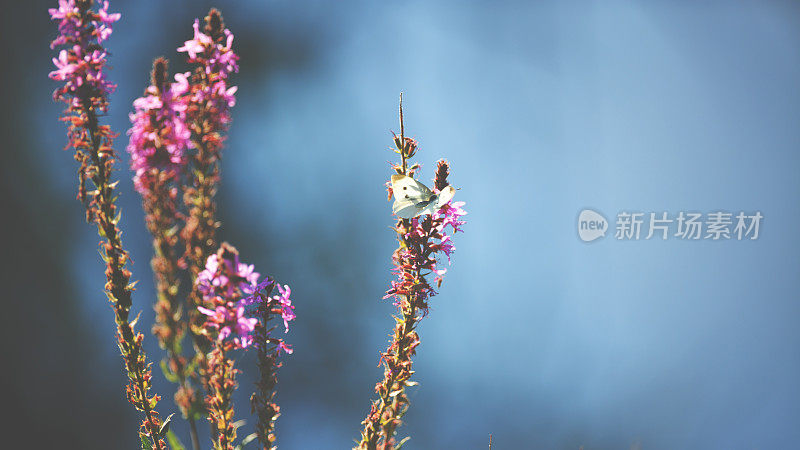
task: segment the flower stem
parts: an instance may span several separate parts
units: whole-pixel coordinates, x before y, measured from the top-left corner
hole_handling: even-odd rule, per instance
[[[99,126],[97,117],[90,100],[84,98],[81,103],[85,122],[85,130],[89,139],[89,155],[92,163],[86,169],[96,188],[89,216],[93,219],[101,236],[105,238],[103,246],[107,281],[105,289],[114,310],[118,336],[118,342],[126,367],[130,383],[128,387],[128,398],[134,406],[144,412],[145,419],[142,425],[144,432],[152,443],[152,448],[158,450],[166,448],[159,431],[160,421],[154,408],[159,396],[148,397],[151,375],[142,346],[143,335],[133,331],[133,324],[128,321],[132,301],[130,296],[134,286],[129,283],[131,273],[125,268],[128,256],[122,245],[114,201],[113,192],[116,183],[109,183],[113,162],[111,145],[102,145],[109,132]]]
[[[175,402],[190,425],[190,433],[193,450],[199,450],[199,441],[194,416],[203,405],[198,402],[197,394],[188,380],[193,371],[182,354],[182,341],[185,334],[186,326],[182,319],[182,307],[178,298],[179,282],[178,274],[179,270],[175,248],[174,218],[172,197],[169,186],[162,177],[155,180],[152,193],[143,199],[147,226],[153,237],[154,254],[151,263],[156,279],[157,301],[155,308],[156,314],[156,323],[153,327],[153,333],[159,340],[160,346],[166,350],[167,356],[162,362],[165,375],[177,382],[179,386],[175,396]]]
[[[260,316],[261,326],[256,335],[259,343],[258,350],[257,363],[259,370],[259,379],[256,383],[256,390],[251,396],[251,411],[256,414],[258,419],[255,431],[264,450],[275,448],[276,437],[275,428],[276,421],[280,415],[280,408],[275,401],[277,380],[277,370],[281,365],[277,360],[279,352],[276,347],[268,344],[269,331],[268,326],[273,314],[272,308],[269,299],[275,285],[274,281],[265,288],[264,301],[257,307],[257,312]]]
[[[233,450],[236,436],[236,429],[233,423],[234,413],[232,396],[237,386],[235,376],[238,371],[234,367],[234,361],[226,355],[227,351],[226,343],[215,343],[214,349],[209,353],[208,358],[210,374],[209,379],[209,394],[206,400],[211,421],[214,423],[217,434],[214,444],[215,450]]]
[[[419,320],[415,293],[400,296],[399,308],[402,318],[395,317],[396,324],[393,337],[387,349],[380,357],[385,367],[384,377],[375,387],[380,398],[372,404],[370,413],[363,421],[362,439],[356,448],[372,450],[378,448],[387,449],[394,448],[394,435],[409,404],[404,390],[413,372],[411,358],[415,353],[415,348],[420,343],[415,327]],[[410,147],[407,143],[404,134],[404,125],[401,93],[399,110],[401,133],[400,141],[396,141],[402,162],[400,170],[402,175],[408,175],[407,161]],[[399,246],[395,253],[395,260],[403,249],[408,248],[410,244],[406,238],[407,231],[411,226],[411,220],[399,218],[396,229]],[[405,278],[417,281],[421,276],[419,270],[406,267],[401,269]]]

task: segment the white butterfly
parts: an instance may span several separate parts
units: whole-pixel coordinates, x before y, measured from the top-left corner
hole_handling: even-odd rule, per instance
[[[399,218],[408,219],[424,214],[432,214],[451,200],[454,195],[456,190],[451,186],[447,186],[438,194],[434,194],[428,187],[411,177],[398,174],[391,176],[391,184],[395,199],[392,210]]]

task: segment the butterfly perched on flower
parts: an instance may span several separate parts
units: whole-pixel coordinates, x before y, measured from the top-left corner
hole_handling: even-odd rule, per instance
[[[399,174],[396,174],[391,176],[391,184],[395,199],[392,209],[394,214],[403,219],[409,219],[424,214],[432,214],[450,201],[453,197],[456,190],[451,186],[447,186],[437,194],[423,184],[411,177]]]

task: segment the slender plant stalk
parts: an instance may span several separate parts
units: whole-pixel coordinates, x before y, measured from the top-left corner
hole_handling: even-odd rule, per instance
[[[234,416],[233,394],[237,386],[236,376],[239,371],[235,367],[234,350],[245,350],[255,344],[258,338],[258,345],[268,345],[267,339],[260,340],[265,334],[254,331],[261,326],[259,317],[250,317],[258,310],[252,305],[264,303],[265,297],[261,292],[271,281],[258,283],[259,273],[255,272],[253,266],[240,262],[238,251],[227,243],[222,243],[220,249],[208,259],[205,270],[198,275],[198,289],[209,308],[200,306],[198,310],[206,317],[202,331],[210,340],[213,347],[208,356],[208,394],[205,400],[210,419],[218,433],[213,441],[216,450],[233,450],[237,434]],[[289,309],[284,316],[286,321],[293,319],[287,288],[286,295],[279,298]],[[251,440],[252,436],[245,439]]]
[[[155,278],[157,297],[155,304],[156,319],[152,331],[167,354],[161,362],[162,371],[167,379],[178,384],[174,399],[182,414],[189,421],[193,448],[199,450],[199,441],[196,430],[195,417],[202,414],[203,405],[191,384],[194,368],[183,355],[182,344],[187,328],[183,318],[183,306],[179,294],[181,269],[179,265],[177,249],[178,241],[177,231],[183,218],[178,209],[178,186],[185,170],[190,133],[184,122],[185,96],[188,86],[185,74],[176,75],[176,83],[170,83],[168,73],[168,60],[156,57],[151,74],[151,85],[146,88],[143,96],[133,102],[135,112],[130,115],[132,126],[128,133],[130,137],[127,149],[131,159],[131,167],[134,171],[134,186],[141,195],[147,229],[152,234],[154,253],[151,263]]]
[[[237,387],[235,379],[238,370],[234,368],[234,360],[227,355],[230,349],[225,345],[218,345],[208,354],[209,380],[209,395],[206,402],[218,436],[214,441],[214,450],[233,450],[235,440],[237,435],[234,423],[233,393]]]
[[[156,322],[153,327],[153,334],[157,336],[160,344],[167,354],[162,363],[162,369],[172,381],[177,382],[179,386],[175,396],[175,401],[190,426],[190,436],[193,450],[199,450],[200,446],[195,417],[202,405],[198,403],[197,393],[191,385],[189,378],[193,371],[182,352],[182,341],[186,331],[186,325],[182,318],[182,306],[178,293],[180,283],[178,261],[175,248],[176,242],[175,224],[170,219],[174,214],[163,212],[159,201],[151,202],[145,199],[144,206],[147,219],[147,226],[153,237],[154,255],[150,263],[156,279],[157,302],[155,306]],[[164,183],[157,179],[153,195],[157,199],[169,198],[172,194],[171,189]]]
[[[362,439],[358,446],[359,449],[376,449],[381,441],[381,448],[392,448],[394,444],[393,438],[395,431],[408,407],[408,400],[405,394],[405,387],[411,376],[411,358],[415,353],[415,348],[420,342],[415,328],[418,321],[417,306],[412,295],[403,295],[399,303],[400,317],[394,317],[396,324],[393,337],[388,348],[381,356],[385,369],[384,378],[375,387],[380,399],[372,403],[371,412],[363,422]],[[396,140],[398,151],[401,156],[400,174],[408,176],[408,159],[413,151],[407,143],[404,133],[404,125],[401,93],[399,111],[401,132],[400,141]],[[404,236],[412,223],[407,219],[399,219],[396,228],[400,249],[409,247]],[[404,278],[412,279],[416,283],[420,276],[419,270],[402,268]]]
[[[136,320],[129,321],[134,283],[130,282],[131,273],[126,267],[129,257],[122,244],[119,223],[120,218],[114,192],[117,182],[111,182],[111,176],[116,159],[113,148],[114,135],[108,126],[99,124],[98,116],[108,110],[108,95],[116,87],[105,79],[106,53],[101,44],[111,33],[111,25],[120,18],[120,14],[109,14],[107,1],[95,12],[92,0],[62,0],[57,8],[48,10],[52,19],[59,20],[59,36],[52,42],[51,47],[66,46],[53,61],[58,70],[50,73],[51,78],[65,83],[54,92],[54,98],[69,105],[61,119],[68,123],[69,146],[75,150],[75,159],[80,163],[78,197],[85,206],[87,222],[95,223],[101,239],[101,255],[106,264],[106,281],[104,289],[114,311],[117,328],[117,341],[124,361],[129,382],[126,389],[128,400],[145,415],[139,431],[142,443],[156,450],[165,449],[159,416],[155,409],[160,397],[156,395],[149,396],[152,375],[142,347],[143,334],[133,331]],[[93,184],[94,190],[87,191],[87,180]]]
[[[195,67],[190,75],[185,117],[194,151],[189,153],[188,181],[181,185],[187,216],[179,235],[185,246],[183,261],[187,264],[192,283],[188,298],[188,319],[194,350],[191,366],[197,368],[197,376],[204,391],[211,397],[210,377],[219,375],[211,365],[209,354],[213,348],[212,343],[203,332],[205,318],[196,308],[207,306],[202,294],[198,291],[197,280],[208,259],[218,249],[216,231],[219,226],[216,216],[215,197],[219,180],[219,160],[225,138],[224,134],[231,119],[229,110],[235,103],[236,88],[228,86],[230,73],[238,71],[237,56],[232,50],[233,35],[225,28],[221,13],[212,7],[204,21],[206,25],[201,29],[198,19],[194,24],[194,37],[177,50],[187,53],[187,61]],[[208,420],[212,440],[217,441],[219,433],[215,426],[216,420]],[[226,365],[218,359],[226,357],[223,351],[215,355],[217,369]]]
[[[69,116],[71,144],[76,148],[76,158],[81,162],[80,175],[79,198],[86,200],[87,220],[95,224],[101,237],[102,257],[106,264],[106,278],[105,291],[114,310],[117,329],[118,344],[124,360],[129,380],[127,395],[130,402],[138,409],[144,412],[145,419],[141,427],[156,449],[166,448],[160,438],[160,422],[155,407],[159,399],[158,395],[148,397],[152,375],[142,347],[143,335],[132,330],[136,320],[129,322],[129,315],[132,302],[131,296],[135,283],[130,282],[131,272],[125,268],[129,257],[122,245],[118,226],[119,218],[114,193],[117,182],[109,182],[115,159],[112,144],[112,136],[109,127],[100,125],[90,99],[80,97],[76,115]],[[95,189],[87,192],[85,182],[87,178],[94,184]]]
[[[105,286],[105,290],[115,312],[119,348],[124,359],[129,379],[127,390],[128,399],[138,409],[144,412],[145,418],[142,426],[154,449],[167,448],[160,436],[160,420],[155,408],[160,396],[148,397],[152,374],[142,346],[143,334],[134,332],[133,324],[128,320],[132,302],[131,295],[134,283],[129,282],[131,274],[125,267],[129,258],[121,243],[121,232],[118,227],[119,218],[113,192],[117,182],[111,183],[110,178],[114,160],[110,139],[105,140],[108,146],[103,147],[97,117],[92,107],[87,107],[87,101],[83,100],[82,104],[87,118],[86,129],[90,142],[90,153],[91,162],[88,166],[90,178],[97,189],[88,194],[93,195],[94,210],[90,212],[98,229],[99,234],[106,239],[102,245],[106,267],[107,282]]]
[[[215,197],[219,180],[219,161],[225,138],[224,134],[230,121],[229,109],[235,102],[233,95],[235,89],[227,86],[229,73],[238,71],[237,57],[230,47],[233,37],[225,27],[221,13],[213,7],[205,18],[205,25],[202,31],[196,21],[194,39],[178,50],[189,52],[189,62],[196,65],[191,77],[190,100],[186,114],[195,151],[190,157],[191,166],[189,183],[184,186],[183,197],[188,210],[188,217],[180,235],[185,245],[185,255],[192,281],[192,289],[188,296],[190,329],[195,350],[195,357],[203,387],[207,392],[209,375],[207,356],[213,346],[201,331],[206,318],[196,310],[204,305],[203,297],[197,288],[196,279],[204,268],[208,257],[215,252],[218,246],[216,231],[219,226],[216,215]],[[229,62],[223,65],[218,62],[224,59]]]
[[[430,199],[418,199],[428,204],[435,201],[438,209],[432,213],[419,212],[412,218],[398,218],[395,228],[399,245],[392,256],[397,277],[384,298],[393,297],[399,314],[394,316],[395,325],[390,344],[380,359],[384,367],[384,376],[374,388],[379,398],[372,402],[370,412],[362,423],[361,439],[356,448],[361,449],[391,449],[401,446],[408,438],[396,443],[394,437],[409,406],[409,401],[405,392],[407,387],[417,385],[410,379],[413,374],[412,359],[420,342],[416,329],[419,321],[428,314],[428,299],[437,293],[424,277],[435,272],[437,285],[441,284],[442,276],[447,269],[437,269],[437,253],[445,254],[449,259],[454,247],[446,230],[449,225],[455,233],[464,222],[458,218],[467,213],[459,208],[463,203],[450,204],[450,200],[455,190],[448,185],[449,164],[442,159],[437,165],[434,188]],[[404,177],[413,177],[420,167],[416,164],[409,167],[409,160],[417,151],[417,142],[405,136],[401,95],[399,108],[401,132],[400,137],[395,136],[396,153],[400,154],[401,164],[394,166],[395,173]],[[439,196],[446,188],[451,195],[445,201]],[[403,193],[393,192],[396,198]]]
[[[209,380],[214,374],[214,370],[210,367],[209,354],[212,350],[212,344],[201,330],[206,318],[198,312],[197,307],[204,305],[202,295],[198,292],[196,282],[198,275],[203,269],[206,261],[217,246],[216,231],[219,225],[216,219],[216,204],[214,199],[219,181],[219,170],[217,162],[208,157],[208,153],[201,133],[205,132],[202,121],[193,125],[196,133],[193,140],[197,153],[194,159],[195,167],[193,171],[192,184],[185,189],[184,198],[189,210],[189,215],[181,234],[186,246],[185,258],[189,263],[189,269],[192,282],[192,288],[188,295],[189,312],[188,317],[194,351],[193,363],[198,367],[198,377],[205,392],[212,394]],[[216,442],[219,437],[219,431],[214,420],[209,420],[211,439]],[[224,357],[224,353],[215,357]]]
[[[257,362],[259,370],[259,378],[256,384],[256,390],[251,396],[251,411],[256,414],[258,419],[254,430],[263,450],[269,450],[277,448],[276,444],[277,438],[275,432],[276,421],[280,415],[280,408],[275,399],[277,394],[278,370],[283,364],[278,361],[281,351],[291,354],[293,350],[284,343],[282,339],[272,337],[271,333],[275,327],[270,327],[270,322],[274,317],[282,316],[288,332],[288,322],[294,320],[295,316],[289,296],[291,292],[288,286],[281,286],[271,280],[265,280],[259,287],[256,294],[260,300],[255,312],[260,322],[256,328],[255,336],[258,351]],[[277,285],[280,295],[270,296]]]

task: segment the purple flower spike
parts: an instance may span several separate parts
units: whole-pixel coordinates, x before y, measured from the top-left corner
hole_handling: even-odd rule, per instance
[[[102,8],[97,12],[80,9],[74,0],[59,0],[59,8],[48,9],[52,20],[59,20],[59,35],[51,43],[51,49],[63,44],[67,46],[52,63],[59,69],[49,73],[51,79],[64,82],[64,86],[54,91],[54,99],[73,104],[80,97],[103,98],[96,105],[100,111],[105,112],[107,108],[106,96],[115,90],[116,86],[107,80],[104,72],[107,54],[99,45],[109,37],[112,31],[112,23],[120,20],[120,14],[108,14],[108,2],[104,2]],[[84,90],[89,95],[78,96],[79,90]]]
[[[153,180],[159,171],[172,180],[184,172],[187,162],[187,149],[193,147],[190,130],[186,122],[185,112],[187,108],[188,74],[175,74],[175,82],[167,83],[166,60],[159,58],[154,63],[152,85],[147,88],[144,95],[133,102],[134,112],[129,115],[132,126],[128,131],[130,138],[127,150],[131,157],[131,167],[134,171],[134,186],[142,195],[146,195],[152,188]]]
[[[198,289],[207,305],[213,305],[214,309],[198,305],[199,311],[209,317],[205,323],[205,330],[220,343],[231,337],[235,348],[247,348],[255,343],[254,334],[259,323],[257,307],[249,312],[247,306],[263,304],[267,297],[262,291],[269,289],[275,282],[267,278],[259,284],[259,273],[254,270],[254,266],[240,261],[238,251],[227,243],[223,243],[218,251],[207,259],[205,269],[198,276],[196,282]],[[287,301],[290,308],[288,285],[286,289],[280,288],[284,306]]]

